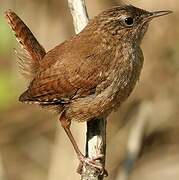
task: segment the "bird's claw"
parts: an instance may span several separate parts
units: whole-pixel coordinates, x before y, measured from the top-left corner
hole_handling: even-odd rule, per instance
[[[77,172],[80,174],[82,174],[83,165],[85,164],[86,167],[86,165],[94,168],[98,170],[96,171],[99,171],[99,175],[102,175],[106,177],[108,176],[108,172],[107,171],[104,167],[105,166],[101,165],[97,162],[95,161],[97,160],[101,160],[99,159],[103,158],[103,155],[98,155],[100,156],[90,159],[92,158],[88,158],[84,156],[81,156],[80,159],[80,163],[77,169]]]

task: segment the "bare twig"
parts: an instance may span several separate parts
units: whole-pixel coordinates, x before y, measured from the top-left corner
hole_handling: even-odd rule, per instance
[[[85,1],[83,0],[68,0],[69,7],[73,18],[73,22],[75,29],[75,31],[77,34],[87,25],[88,21],[88,15],[86,10]]]
[[[98,161],[99,165],[105,166],[106,146],[106,123],[105,119],[95,119],[93,120],[88,122],[87,125],[87,130],[86,149],[86,156],[92,159],[98,159],[95,161]],[[83,171],[81,179],[84,180],[101,180],[103,179],[103,175],[100,175],[98,171],[95,169],[89,166],[84,166],[83,169]],[[99,159],[97,158],[100,157]]]
[[[87,129],[86,148],[86,156],[92,159],[98,159],[96,160],[99,164],[104,166],[105,162],[106,142],[106,123],[105,119],[95,119],[87,123]],[[86,10],[85,1],[83,0],[68,0],[69,5],[73,19],[76,34],[77,33],[78,33],[87,25],[88,21],[88,15]],[[98,170],[94,168],[89,166],[83,165],[82,170],[81,180],[102,180],[104,175],[100,175],[100,174]]]

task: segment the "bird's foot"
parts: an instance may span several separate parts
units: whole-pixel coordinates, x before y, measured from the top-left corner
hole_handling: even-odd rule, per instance
[[[99,160],[104,157],[102,156],[104,155],[99,155],[98,157],[92,158],[93,159],[83,156],[85,155],[80,155],[79,157],[80,163],[77,169],[77,172],[80,174],[82,174],[84,164],[85,166],[89,166],[93,168],[97,169],[97,171],[98,171],[100,175],[104,175],[106,177],[108,176],[108,172],[107,171],[104,167],[103,165],[96,161]]]

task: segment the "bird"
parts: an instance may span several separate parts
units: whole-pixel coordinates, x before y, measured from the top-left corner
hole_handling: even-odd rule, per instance
[[[37,104],[43,107],[55,109],[59,114],[59,119],[73,146],[79,160],[97,168],[102,168],[96,165],[94,161],[86,158],[79,149],[70,129],[70,125],[72,121],[83,122],[89,121],[95,118],[106,118],[111,112],[119,107],[130,95],[140,77],[144,59],[142,49],[140,48],[141,42],[148,28],[149,24],[154,18],[169,14],[170,10],[150,12],[131,5],[122,5],[105,10],[90,20],[86,27],[78,34],[58,45],[47,52],[37,40],[33,34],[23,21],[11,10],[6,11],[5,15],[10,25],[22,47],[26,51],[25,55],[18,55],[22,74],[29,79],[29,84],[25,92],[19,97],[19,101],[23,103],[33,104]]]

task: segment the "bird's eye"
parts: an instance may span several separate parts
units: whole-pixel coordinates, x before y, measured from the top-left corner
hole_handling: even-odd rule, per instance
[[[125,25],[129,27],[133,25],[134,23],[134,19],[132,17],[128,17],[124,19],[124,21]]]

